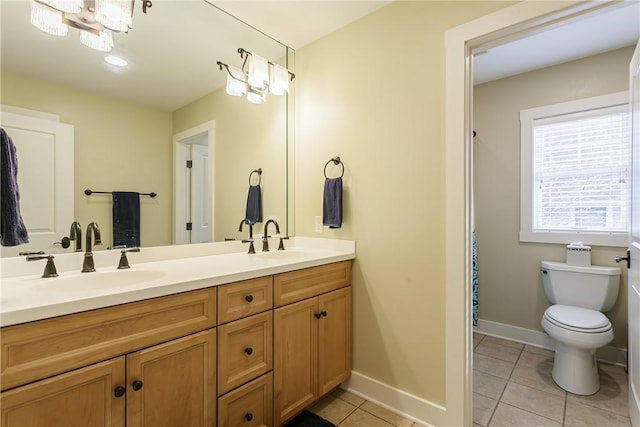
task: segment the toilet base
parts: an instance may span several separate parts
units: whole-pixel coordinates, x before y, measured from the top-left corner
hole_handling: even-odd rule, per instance
[[[552,376],[557,385],[563,389],[574,394],[581,395],[591,395],[597,392],[600,387],[599,378],[595,356],[595,350],[583,349],[568,346],[560,342],[556,341],[555,353]]]

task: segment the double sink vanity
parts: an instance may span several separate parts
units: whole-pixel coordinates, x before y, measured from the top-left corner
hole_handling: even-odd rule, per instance
[[[59,277],[43,279],[20,259],[3,259],[0,312],[1,340],[0,402],[2,427],[27,426],[280,426],[348,378],[351,371],[351,264],[355,256],[355,242],[324,239],[291,238],[285,250],[248,254],[240,242],[230,242],[143,249],[140,253],[129,254],[131,269],[116,270],[119,251],[96,252],[96,272],[80,274],[81,254],[56,255]]]

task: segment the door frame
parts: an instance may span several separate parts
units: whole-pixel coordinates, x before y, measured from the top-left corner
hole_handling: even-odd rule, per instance
[[[445,34],[446,94],[445,203],[446,219],[445,236],[446,246],[445,250],[446,324],[445,349],[446,400],[444,418],[437,423],[444,425],[472,425],[472,347],[472,328],[471,321],[472,293],[471,289],[472,267],[472,209],[471,196],[473,171],[472,146],[473,99],[472,60],[473,53],[485,49],[563,24],[567,20],[610,7],[615,7],[618,2],[610,1],[601,2],[593,1],[577,2],[573,4],[550,2],[525,1],[448,30]]]
[[[190,203],[189,197],[190,189],[189,173],[186,168],[190,144],[203,136],[207,138],[210,173],[209,182],[212,195],[209,204],[209,241],[213,241],[214,234],[215,182],[215,121],[211,120],[173,135],[173,207],[173,225],[172,240],[173,244],[183,244],[190,243],[190,234],[185,228],[186,222],[190,221],[190,213],[188,207]]]

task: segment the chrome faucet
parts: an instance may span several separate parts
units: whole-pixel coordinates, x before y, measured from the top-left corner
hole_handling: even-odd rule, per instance
[[[81,252],[82,250],[82,242],[81,244],[82,236],[81,226],[78,221],[74,221],[71,225],[70,231],[69,240],[75,241],[75,252]]]
[[[100,230],[98,226],[95,222],[91,222],[87,227],[86,236],[86,250],[83,263],[82,272],[91,272],[95,271],[95,269],[92,251],[92,233],[94,236],[94,241],[95,245],[100,245],[101,241]]]
[[[244,239],[243,238],[242,243],[250,243],[250,244],[248,252],[250,254],[255,254],[255,250],[253,240],[253,227],[254,223],[252,223],[249,219],[245,218],[240,222],[238,231],[242,233],[243,225],[246,224],[250,227],[249,232],[249,239]]]
[[[264,227],[263,246],[262,251],[269,251],[268,234],[267,235],[268,229],[269,224],[274,224],[276,229],[276,234],[280,234],[279,226],[275,219],[270,219],[265,223]]]

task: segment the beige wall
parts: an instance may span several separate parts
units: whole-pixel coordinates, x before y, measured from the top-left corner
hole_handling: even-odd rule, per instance
[[[541,331],[540,320],[544,311],[549,305],[542,288],[539,264],[541,260],[565,261],[565,246],[555,244],[519,243],[520,204],[520,139],[519,110],[620,91],[628,90],[628,65],[634,49],[630,47],[584,59],[479,85],[474,88],[474,129],[478,132],[474,142],[474,161],[476,208],[476,225],[478,244],[479,315],[481,319],[534,330]],[[606,315],[611,319],[616,337],[611,345],[627,348],[627,276],[624,267],[617,305]],[[592,264],[615,266],[614,256],[623,254],[627,248],[593,247]]]
[[[0,100],[3,104],[60,115],[61,121],[73,125],[75,138],[74,155],[74,180],[75,218],[83,225],[83,234],[88,223],[94,221],[100,225],[103,244],[95,249],[103,249],[112,245],[112,208],[111,197],[104,195],[84,196],[84,189],[88,188],[97,191],[120,191],[157,192],[157,198],[141,197],[141,243],[146,246],[171,244],[172,186],[171,114],[149,108],[3,71],[1,77]]]
[[[267,222],[268,216],[274,216],[281,226],[284,235],[286,200],[286,98],[282,96],[269,95],[265,104],[255,105],[247,101],[245,97],[234,97],[227,95],[224,90],[219,90],[180,109],[173,112],[173,131],[177,133],[211,120],[216,121],[215,134],[215,190],[214,239],[219,241],[225,238],[242,238],[247,236],[248,230],[237,233],[238,225],[245,216],[250,171],[259,168],[263,169],[261,184],[263,207],[263,220]],[[258,224],[254,231],[261,232],[263,224]]]
[[[445,91],[444,30],[509,5],[501,2],[395,2],[374,13],[296,52],[296,152],[295,225],[297,235],[352,239],[357,241],[357,259],[354,265],[354,371],[434,403],[445,404],[445,344],[444,231]],[[314,234],[314,216],[322,214],[323,165],[336,154],[341,157],[346,167],[344,179],[344,220],[342,229],[325,229],[322,235]]]

